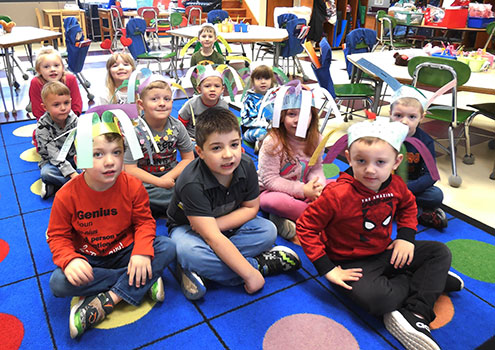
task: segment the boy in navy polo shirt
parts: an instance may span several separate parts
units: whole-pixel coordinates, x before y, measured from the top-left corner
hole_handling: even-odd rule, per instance
[[[203,278],[213,280],[224,285],[236,285],[243,284],[247,293],[253,293],[261,289],[265,282],[263,277],[286,271],[292,271],[300,268],[300,260],[295,252],[284,246],[273,247],[277,234],[275,226],[268,220],[257,216],[259,208],[259,189],[256,169],[251,159],[242,153],[240,128],[236,116],[226,108],[214,107],[205,111],[197,121],[196,128],[196,150],[199,157],[189,164],[177,180],[172,199],[167,212],[169,233],[176,244],[177,252],[178,270],[184,295],[190,300],[196,300],[202,297],[206,291]]]

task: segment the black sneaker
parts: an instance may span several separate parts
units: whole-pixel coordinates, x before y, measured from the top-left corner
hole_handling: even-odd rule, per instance
[[[51,184],[47,183],[44,183],[42,180],[41,184],[40,197],[43,199],[47,199],[55,194],[56,190],[55,186]]]
[[[424,350],[440,350],[440,347],[431,334],[428,324],[426,324],[424,319],[416,316],[411,312],[405,309],[400,309],[384,315],[384,323],[387,330],[408,350],[415,350],[419,349]]]
[[[264,252],[256,257],[255,258],[258,262],[259,266],[259,270],[263,276],[268,276],[278,274],[283,272],[294,271],[301,267],[301,263],[299,258],[297,254],[291,249],[287,247],[283,246],[275,246],[271,250]]]
[[[84,331],[98,323],[104,319],[106,315],[113,311],[114,304],[108,292],[104,293],[101,293],[97,295],[84,298],[82,296],[78,303],[71,308],[69,324],[71,338],[75,338],[84,333]]]
[[[461,291],[464,287],[464,283],[460,276],[459,276],[451,271],[449,271],[448,274],[445,287],[444,289],[444,293],[454,292]]]
[[[424,210],[422,214],[418,217],[418,222],[424,226],[432,227],[438,229],[442,229],[448,227],[448,221],[445,212],[441,208],[437,208],[433,210]]]

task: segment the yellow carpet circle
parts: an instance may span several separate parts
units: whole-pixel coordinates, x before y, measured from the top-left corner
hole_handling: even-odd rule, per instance
[[[41,179],[38,179],[37,181],[33,183],[30,187],[30,191],[34,194],[39,196],[41,192],[41,183],[42,183]]]
[[[31,137],[32,139],[33,131],[35,130],[36,126],[36,122],[35,122],[32,124],[25,125],[14,130],[13,133],[14,136],[23,137]]]
[[[137,321],[146,315],[153,307],[156,303],[148,298],[144,298],[140,305],[136,307],[127,303],[123,301],[116,305],[112,313],[109,314],[101,323],[97,324],[94,328],[101,329],[110,329],[119,327],[127,325]],[[75,305],[79,301],[79,297],[73,297],[71,301],[71,307]]]
[[[30,162],[38,162],[42,159],[41,158],[37,151],[35,147],[33,147],[21,153],[20,158],[25,161]]]
[[[449,323],[453,319],[455,312],[453,304],[449,296],[443,293],[437,300],[434,306],[434,310],[436,317],[434,321],[430,325],[430,329],[437,329],[442,327]]]

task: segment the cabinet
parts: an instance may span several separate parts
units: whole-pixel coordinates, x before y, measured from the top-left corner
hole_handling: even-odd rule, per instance
[[[335,0],[339,20],[333,26],[328,22],[324,24],[324,30],[327,35],[328,40],[332,47],[336,48],[340,48],[345,41],[345,35],[349,32],[357,28],[360,21],[360,27],[365,27],[365,21],[361,21],[359,10],[359,5],[364,7],[365,14],[368,6],[368,0]],[[346,21],[344,26],[344,21]]]
[[[89,38],[93,41],[102,41],[101,30],[99,24],[98,8],[99,4],[95,3],[84,3],[84,9],[86,14],[87,28],[87,33]]]

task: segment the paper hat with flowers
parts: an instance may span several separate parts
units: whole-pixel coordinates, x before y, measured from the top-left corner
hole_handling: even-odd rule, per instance
[[[258,117],[262,115],[264,109],[269,105],[273,105],[273,128],[278,128],[280,124],[281,111],[289,109],[300,109],[299,119],[295,135],[302,138],[306,138],[306,134],[311,118],[311,107],[315,107],[314,95],[319,92],[327,99],[328,103],[324,104],[325,107],[329,108],[328,113],[333,112],[335,116],[338,120],[343,120],[340,112],[332,96],[324,89],[320,87],[316,87],[312,89],[304,85],[298,80],[293,80],[284,85],[268,90],[263,99],[259,108]]]
[[[127,114],[121,110],[109,110],[102,113],[101,117],[96,113],[87,113],[82,115],[78,118],[77,127],[70,131],[56,159],[63,162],[73,143],[75,143],[77,158],[77,167],[81,169],[93,168],[93,139],[97,136],[109,133],[117,133],[125,137],[131,153],[134,159],[138,159],[143,157],[142,151],[131,121]]]

